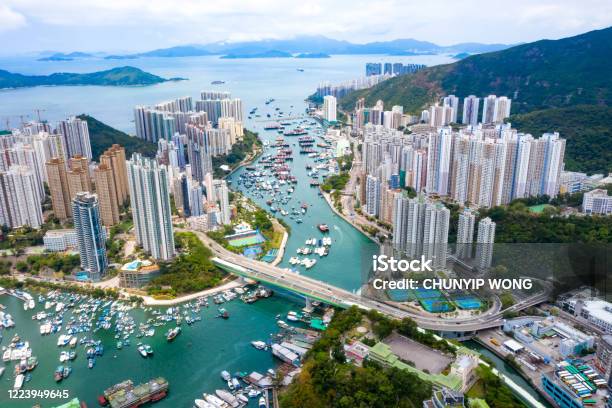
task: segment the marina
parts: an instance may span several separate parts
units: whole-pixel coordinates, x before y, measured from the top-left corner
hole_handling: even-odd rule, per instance
[[[228,302],[223,295],[208,296],[209,307],[201,305],[199,312],[193,313],[197,297],[186,296],[187,302],[176,305],[167,300],[152,300],[160,306],[147,307],[113,304],[102,307],[108,300],[100,300],[93,319],[89,317],[97,300],[82,299],[71,306],[70,297],[39,301],[33,293],[36,307],[24,311],[24,301],[11,296],[0,296],[0,301],[5,307],[0,322],[12,327],[2,331],[2,346],[6,346],[16,332],[25,341],[38,361],[36,368],[22,376],[22,389],[67,389],[68,397],[45,401],[45,406],[56,406],[78,397],[90,407],[98,406],[98,396],[117,383],[129,379],[135,384],[143,384],[162,376],[169,384],[167,396],[152,406],[159,407],[194,406],[196,400],[204,401],[198,406],[215,407],[202,394],[219,398],[215,390],[230,390],[218,374],[225,369],[230,373],[247,373],[242,380],[242,395],[249,400],[248,407],[268,406],[271,398],[263,389],[273,384],[268,368],[279,371],[293,365],[284,363],[271,352],[272,339],[287,350],[287,340],[271,338],[271,334],[291,332],[293,344],[305,348],[314,341],[308,333],[292,332],[295,327],[306,329],[319,324],[316,318],[309,322],[289,320],[290,310],[303,315],[304,299],[273,288],[274,296],[262,288],[252,287]],[[297,72],[290,59],[274,61],[280,74],[270,82],[269,60],[231,61],[208,57],[186,57],[177,66],[172,59],[139,59],[132,62],[146,70],[151,62],[161,75],[191,78],[156,87],[110,88],[94,88],[86,98],[80,88],[50,87],[43,94],[36,89],[28,90],[27,94],[35,93],[47,110],[45,115],[48,120],[59,120],[68,112],[79,113],[86,105],[90,114],[109,125],[133,134],[133,107],[147,102],[194,94],[209,87],[212,79],[224,78],[224,89],[241,94],[248,109],[257,108],[244,126],[258,133],[266,148],[260,158],[250,165],[239,168],[228,177],[232,189],[243,191],[260,206],[269,210],[289,224],[291,231],[280,267],[293,267],[289,262],[299,248],[308,247],[306,240],[330,238],[329,255],[321,257],[313,253],[306,256],[318,260],[311,268],[295,267],[299,272],[350,290],[358,290],[369,270],[376,245],[350,225],[335,215],[314,188],[323,182],[323,176],[329,173],[332,156],[323,137],[325,132],[316,122],[305,116],[303,98],[321,82],[321,68],[332,81],[358,75],[367,56],[341,58],[302,60],[306,72]],[[12,372],[14,361],[2,364],[7,367],[0,379],[0,406],[32,407],[32,400],[9,400],[7,390],[13,389],[16,379]],[[31,110],[31,96],[10,91],[4,94],[4,116]],[[113,61],[77,60],[63,63],[66,70],[92,71]],[[4,68],[16,71],[38,70],[26,60],[5,61]],[[58,384],[53,380],[59,364],[71,366],[72,373]],[[181,320],[181,334],[169,343],[163,334],[176,325],[178,316]],[[60,351],[76,351],[75,359],[59,363]],[[299,127],[309,127],[308,134],[289,136],[283,134]],[[88,305],[83,311],[84,319],[69,320],[82,303]],[[138,343],[149,345],[154,352],[145,358],[138,349]],[[446,57],[416,57],[419,61],[446,62]],[[264,124],[277,121],[283,128],[264,130]],[[71,336],[66,345],[57,347],[60,334]],[[227,310],[229,319],[217,318],[220,306]],[[248,189],[238,183],[241,178],[254,184]],[[262,177],[261,190],[255,189],[256,177]],[[264,341],[264,349],[255,348],[253,341]],[[326,223],[330,232],[323,233],[318,226]],[[61,329],[56,319],[64,308]],[[70,345],[73,336],[78,338],[74,349]],[[92,343],[79,344],[84,337]],[[116,330],[118,317],[122,329]],[[271,195],[278,185],[279,193]],[[56,100],[66,101],[61,107]],[[266,175],[255,176],[256,171]]]

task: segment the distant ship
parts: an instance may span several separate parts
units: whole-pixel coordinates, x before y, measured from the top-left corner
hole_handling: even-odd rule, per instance
[[[213,85],[218,85],[226,83],[224,82],[226,81],[219,80],[215,80],[210,83]]]

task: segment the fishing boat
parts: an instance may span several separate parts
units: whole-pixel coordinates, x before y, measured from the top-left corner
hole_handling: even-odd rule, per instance
[[[62,378],[65,379],[69,376],[72,370],[73,369],[69,366],[64,366],[62,373]]]
[[[141,345],[137,347],[137,350],[142,357],[144,358],[148,357],[148,354],[144,347],[144,346]]]
[[[224,318],[222,319],[227,319],[229,318],[229,314],[227,310],[223,308],[219,308],[221,309],[218,309],[218,313],[219,313],[217,317]]]
[[[216,407],[226,407],[227,405],[224,401],[214,395],[205,393],[204,392],[203,396],[206,401]]]
[[[215,392],[218,397],[224,401],[231,407],[233,408],[237,408],[240,404],[236,397],[226,390],[219,389],[215,391]]]
[[[288,321],[298,321],[301,319],[301,315],[293,311],[289,311],[286,317]]]
[[[262,341],[252,341],[251,343],[253,347],[254,347],[259,350],[263,350],[264,349],[267,347],[266,343]]]
[[[258,403],[259,408],[267,408],[267,405],[265,397],[262,396],[259,400]]]
[[[225,370],[222,370],[220,374],[222,379],[225,381],[227,381],[231,380],[231,376],[229,372]]]
[[[14,385],[13,388],[14,390],[18,390],[22,388],[24,382],[25,376],[22,374],[18,374],[15,379]]]
[[[54,379],[56,382],[60,382],[63,378],[64,366],[61,365],[57,367],[54,373]]]
[[[326,224],[321,224],[317,225],[317,227],[321,232],[325,233],[329,232],[329,226]]]
[[[169,342],[175,339],[178,334],[180,334],[181,329],[179,328],[181,327],[175,327],[167,332],[166,337]]]
[[[32,356],[27,359],[26,367],[27,371],[31,371],[37,366],[38,362],[38,361],[37,357],[33,356]],[[1,376],[1,372],[0,374]]]
[[[247,394],[250,398],[254,398],[260,395],[261,393],[262,392],[254,388],[251,388],[248,392],[248,394]]]
[[[197,408],[216,408],[215,406],[202,399],[195,399],[194,404],[196,407]]]

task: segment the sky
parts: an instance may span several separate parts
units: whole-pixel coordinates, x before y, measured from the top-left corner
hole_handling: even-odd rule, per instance
[[[324,0],[49,0],[0,0],[0,53],[7,55],[42,51],[131,52],[189,44],[202,44],[219,41],[234,41],[289,38],[301,35],[323,35],[331,38],[359,43],[410,38],[446,45],[464,42],[499,43],[510,44],[544,39],[557,39],[612,25],[612,1],[608,0]]]

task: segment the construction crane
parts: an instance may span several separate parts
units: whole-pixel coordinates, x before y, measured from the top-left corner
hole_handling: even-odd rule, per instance
[[[41,112],[46,112],[46,109],[34,109],[34,113],[35,111],[37,115],[38,122],[41,122]]]

